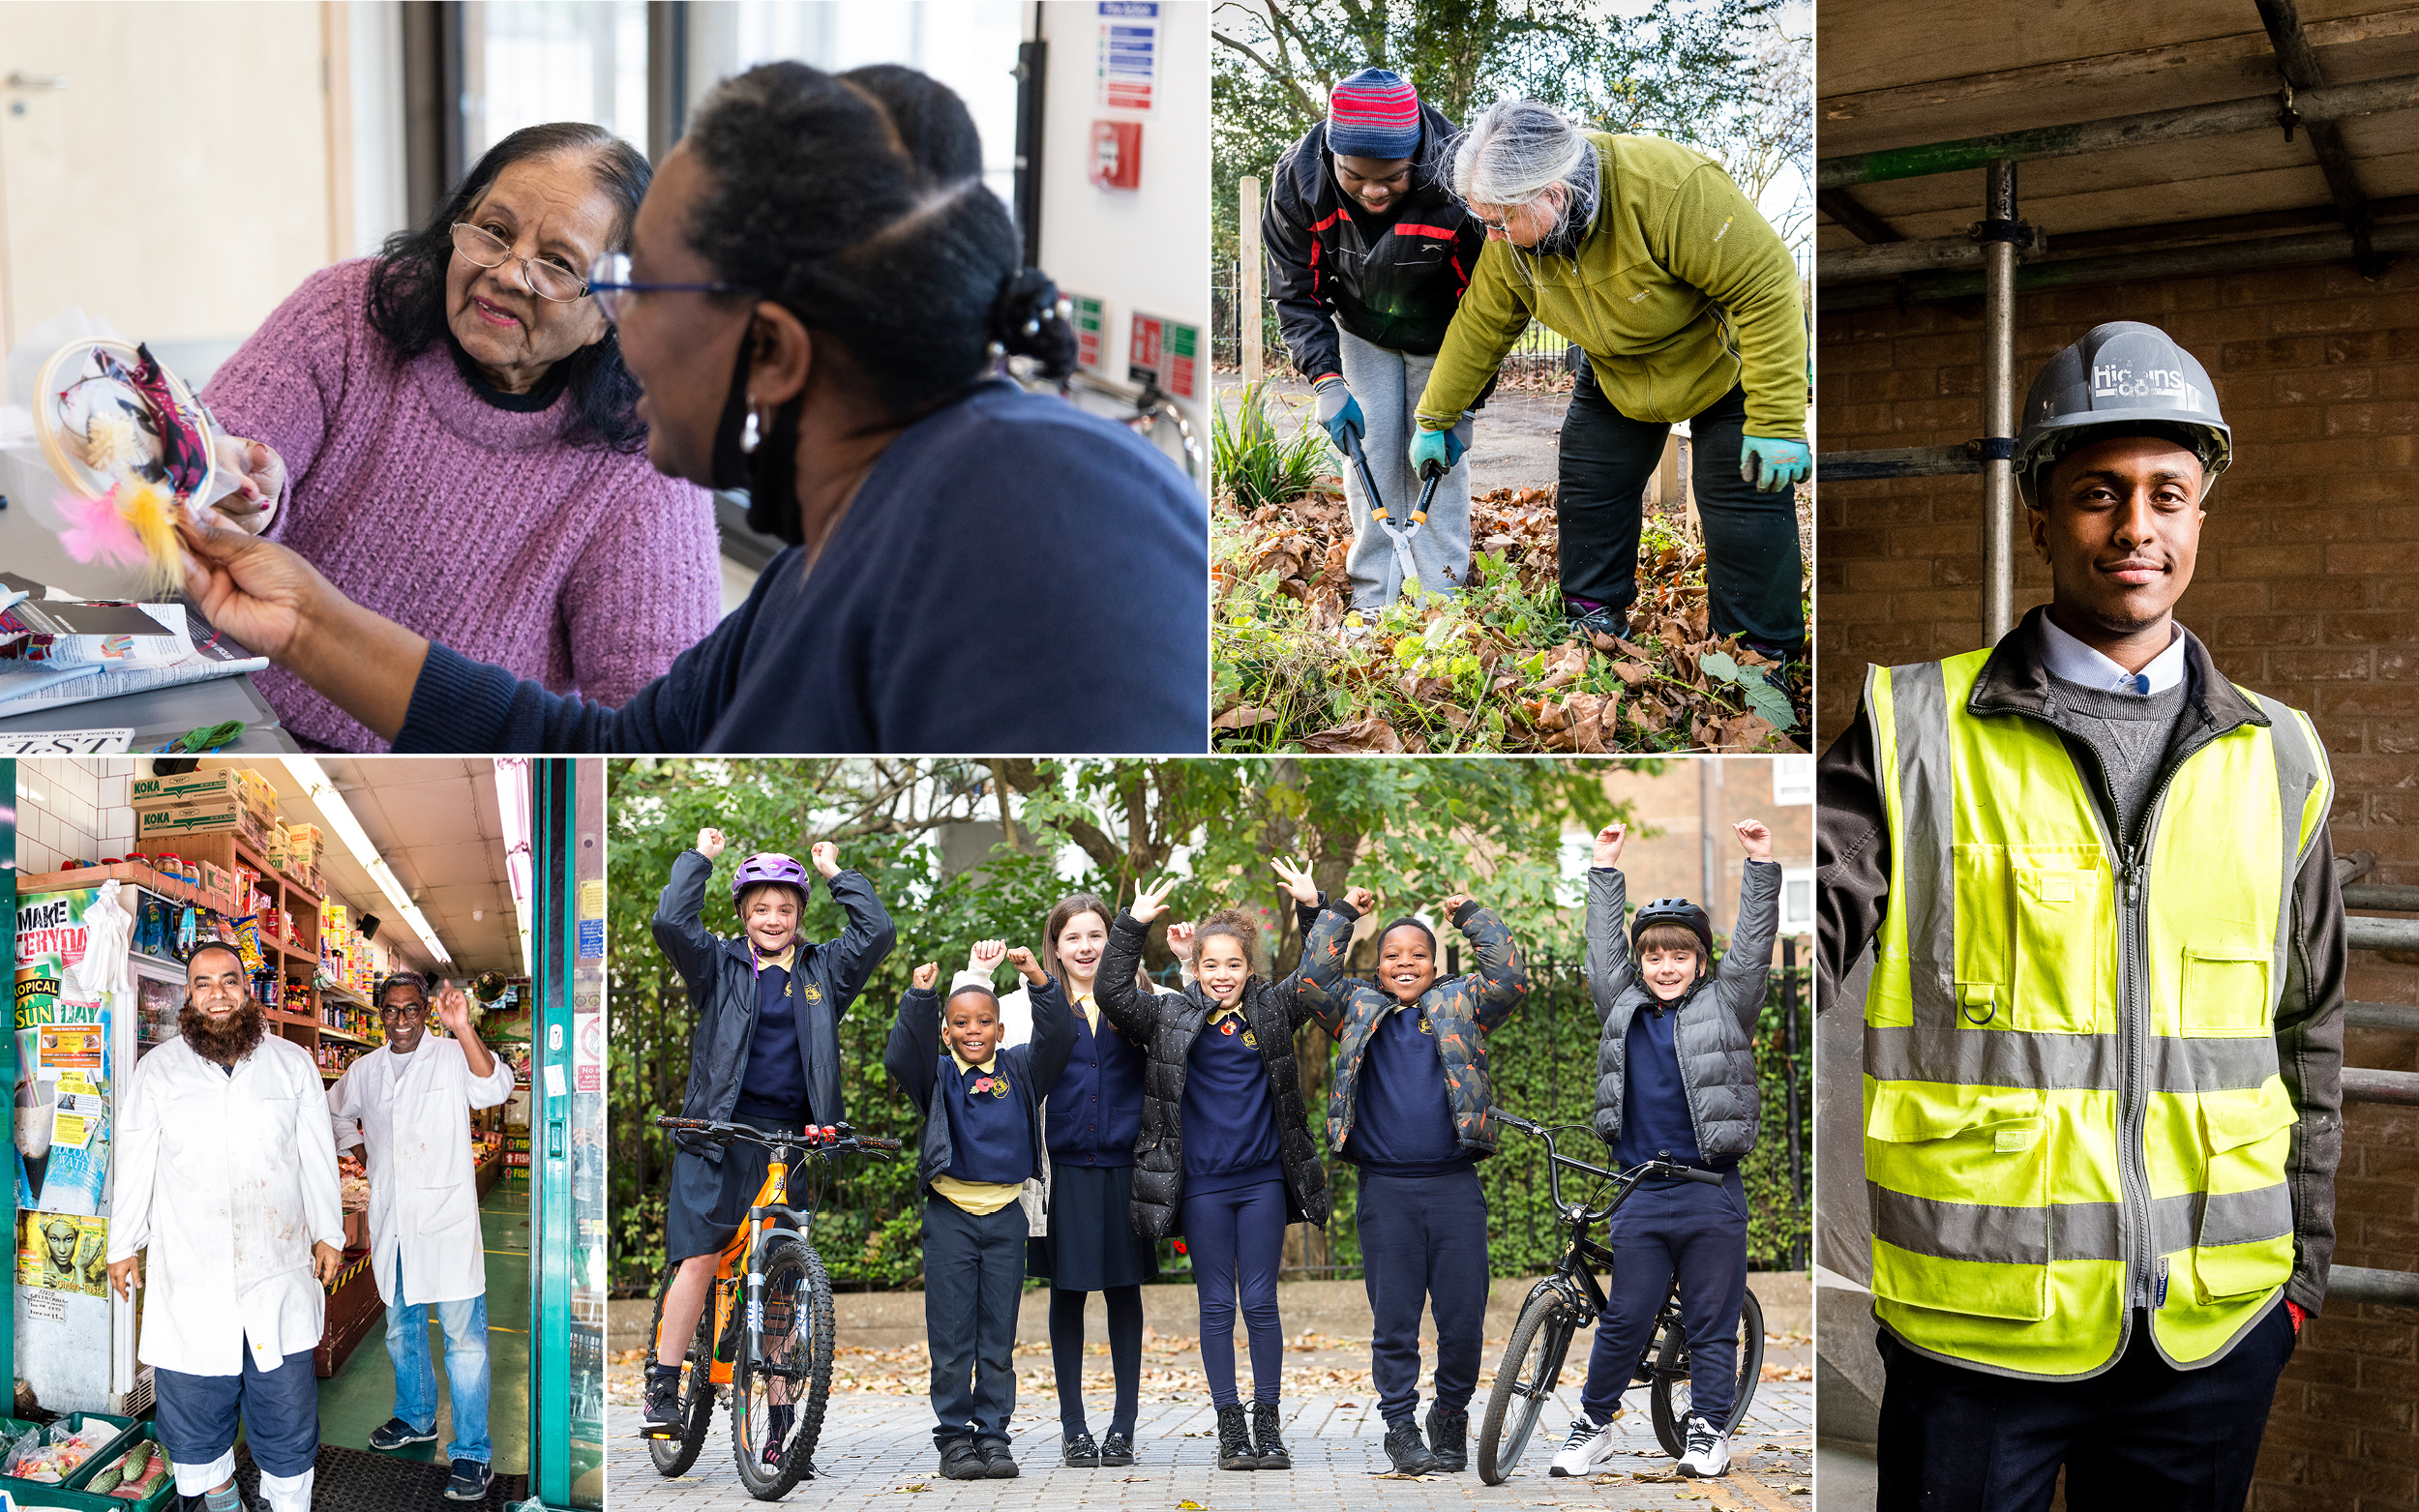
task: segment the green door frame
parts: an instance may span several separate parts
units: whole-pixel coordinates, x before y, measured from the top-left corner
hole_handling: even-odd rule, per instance
[[[574,1390],[571,1351],[574,1227],[572,1178],[573,984],[578,796],[577,762],[537,758],[529,763],[532,825],[531,1218],[529,1420],[529,1497],[513,1512],[568,1512],[573,1507],[570,1423]]]

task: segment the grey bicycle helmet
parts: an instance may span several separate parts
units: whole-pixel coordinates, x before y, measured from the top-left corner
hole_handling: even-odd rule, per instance
[[[2199,457],[2210,485],[2230,463],[2230,430],[2222,416],[2212,383],[2200,362],[2159,328],[2139,322],[2118,321],[2101,324],[2052,357],[2033,382],[2026,398],[2014,457],[2015,472],[2027,506],[2040,508],[2037,477],[2060,460],[2086,445],[2114,435],[2146,434],[2170,438]]]

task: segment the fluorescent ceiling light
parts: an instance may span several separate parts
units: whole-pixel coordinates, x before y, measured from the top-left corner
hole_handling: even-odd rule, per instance
[[[533,890],[533,856],[529,760],[525,757],[495,757],[493,765],[506,853],[507,881],[514,907],[524,978],[532,975],[531,901]]]
[[[337,788],[314,758],[291,756],[283,759],[288,771],[302,786],[326,824],[357,859],[403,918],[423,940],[440,965],[451,965],[452,956],[358,823]]]

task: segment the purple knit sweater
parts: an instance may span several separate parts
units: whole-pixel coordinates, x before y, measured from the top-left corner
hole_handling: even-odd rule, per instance
[[[478,398],[443,341],[403,362],[367,321],[369,258],[341,262],[311,275],[212,377],[203,396],[226,431],[276,447],[288,468],[288,490],[268,534],[314,563],[347,597],[469,657],[609,705],[620,705],[714,627],[720,615],[719,548],[709,495],[654,471],[644,456],[573,447],[562,438],[574,412],[567,391],[543,412],[508,412]],[[281,667],[255,675],[287,729],[304,743],[342,750],[385,750],[388,744]]]

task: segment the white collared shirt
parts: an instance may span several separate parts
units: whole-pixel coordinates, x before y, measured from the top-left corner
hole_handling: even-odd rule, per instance
[[[139,1059],[117,1112],[113,1193],[106,1257],[113,1263],[147,1248],[139,1358],[146,1364],[191,1375],[239,1376],[247,1342],[258,1371],[274,1370],[287,1354],[312,1352],[323,1334],[326,1292],[313,1270],[314,1241],[342,1250],[343,1237],[336,1156],[317,1067],[303,1048],[270,1033],[230,1073],[194,1052],[181,1037],[164,1042]]]
[[[2162,693],[2180,684],[2185,678],[2185,642],[2182,628],[2171,624],[2172,637],[2168,645],[2137,673],[2130,672],[2111,659],[2061,629],[2049,615],[2042,617],[2044,656],[2048,672],[2063,680],[2095,689],[2144,696]]]
[[[412,1304],[463,1300],[485,1294],[485,1262],[468,1111],[499,1106],[512,1096],[515,1073],[499,1054],[485,1079],[471,1076],[461,1041],[426,1033],[411,1054],[399,1053],[390,1046],[361,1054],[325,1095],[339,1143],[349,1142],[348,1125],[358,1118],[367,1151],[371,1191],[368,1219],[373,1244],[373,1268],[382,1301],[395,1306],[400,1278],[403,1299]]]

